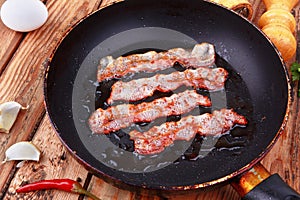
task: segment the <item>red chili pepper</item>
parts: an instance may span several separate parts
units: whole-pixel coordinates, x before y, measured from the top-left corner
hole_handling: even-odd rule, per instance
[[[50,180],[43,180],[25,185],[21,187],[16,190],[18,193],[22,193],[34,191],[39,190],[52,189],[56,189],[74,193],[81,194],[88,196],[95,200],[100,200],[100,199],[86,190],[76,181],[69,179],[54,179]]]

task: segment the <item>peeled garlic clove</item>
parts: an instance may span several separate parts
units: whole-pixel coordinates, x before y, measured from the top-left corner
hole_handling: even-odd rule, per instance
[[[8,133],[13,125],[15,121],[20,110],[21,109],[27,109],[23,107],[18,103],[13,101],[10,102],[7,102],[0,104],[0,132],[4,132]]]
[[[9,147],[5,152],[5,160],[1,163],[5,163],[6,161],[17,160],[26,160],[39,161],[41,152],[40,151],[35,145],[30,142],[24,141],[20,142],[18,142]]]

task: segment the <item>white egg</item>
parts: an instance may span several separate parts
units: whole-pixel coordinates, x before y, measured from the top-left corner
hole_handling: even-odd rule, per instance
[[[0,16],[2,20],[3,23],[8,27],[13,30],[23,32],[28,32],[36,29],[42,26],[46,21],[48,17],[48,12],[46,6],[39,0],[8,0],[3,3],[3,4],[0,11]]]

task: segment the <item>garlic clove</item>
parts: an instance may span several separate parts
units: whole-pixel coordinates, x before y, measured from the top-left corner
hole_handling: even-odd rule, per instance
[[[23,142],[18,142],[9,147],[5,152],[5,160],[1,163],[5,163],[7,161],[18,160],[22,160],[20,161],[26,160],[39,161],[41,153],[41,152],[33,143],[26,141],[21,141]]]
[[[0,132],[2,132],[9,133],[9,132],[15,121],[20,110],[21,109],[28,109],[24,107],[22,107],[19,103],[12,101],[8,102],[7,102],[0,104]]]

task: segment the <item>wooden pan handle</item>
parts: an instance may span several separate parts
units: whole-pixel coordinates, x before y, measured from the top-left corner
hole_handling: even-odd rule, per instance
[[[283,181],[278,174],[271,175],[259,162],[250,170],[234,180],[231,184],[240,195],[242,198],[242,200],[248,200],[267,199],[278,200],[287,199],[300,200],[300,195]]]
[[[261,17],[258,22],[259,27],[261,28],[263,32],[267,35],[277,48],[283,57],[284,61],[288,61],[295,55],[297,43],[294,34],[296,27],[296,22],[294,16],[290,13],[291,9],[295,6],[298,0],[263,0],[267,10]]]

